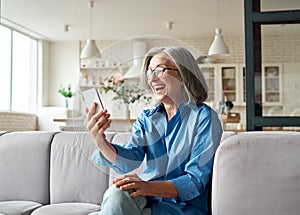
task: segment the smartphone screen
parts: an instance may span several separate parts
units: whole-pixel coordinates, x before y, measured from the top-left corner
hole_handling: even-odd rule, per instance
[[[104,109],[104,107],[99,94],[97,89],[95,88],[93,88],[82,92],[83,99],[86,107],[87,108],[90,110],[95,102],[96,104],[97,102],[97,106],[96,113],[97,113],[103,109]]]

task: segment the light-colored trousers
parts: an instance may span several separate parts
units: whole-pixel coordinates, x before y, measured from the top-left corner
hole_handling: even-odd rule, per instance
[[[147,204],[147,198],[145,197],[140,196],[136,197],[131,197],[130,195],[130,191],[122,191],[118,188],[117,188],[113,185],[108,188],[108,189],[105,193],[103,199],[103,201],[101,205],[101,211],[99,212],[90,213],[89,215],[151,215],[151,208],[145,208]]]

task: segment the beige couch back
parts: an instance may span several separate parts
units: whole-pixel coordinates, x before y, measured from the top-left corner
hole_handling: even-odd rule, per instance
[[[215,156],[212,187],[212,205],[213,215],[270,215],[281,215],[285,214],[294,215],[299,215],[300,211],[300,132],[248,132],[241,133],[224,140],[219,147]]]
[[[100,205],[104,193],[108,187],[109,179],[109,169],[106,167],[102,167],[98,166],[91,161],[89,157],[96,148],[95,144],[92,141],[89,134],[85,132],[66,132],[57,134],[54,138],[51,149],[50,178],[50,204],[66,202],[83,202],[96,204]],[[109,141],[114,137],[114,133],[107,133],[106,136]]]
[[[0,201],[11,200],[25,200],[38,202],[44,204],[49,204],[49,184],[50,148],[52,139],[55,133],[51,132],[36,132],[9,132],[0,136]]]

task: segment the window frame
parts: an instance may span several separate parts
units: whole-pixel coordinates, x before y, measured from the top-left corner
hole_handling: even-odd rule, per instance
[[[8,111],[23,112],[19,110],[13,109],[13,68],[14,58],[13,60],[14,52],[14,33],[17,33],[29,38],[30,42],[35,42],[34,46],[35,54],[34,54],[36,59],[34,59],[35,63],[29,62],[29,64],[33,64],[31,66],[36,71],[33,71],[35,81],[34,86],[31,86],[36,89],[34,95],[29,95],[35,97],[34,100],[35,104],[32,104],[34,105],[28,107],[29,110],[25,110],[24,112],[28,113],[36,113],[37,111],[38,106],[38,102],[39,72],[39,48],[38,39],[31,36],[25,33],[15,29],[0,22],[0,26],[5,28],[9,30],[10,32],[10,54],[9,61],[10,59],[9,71],[9,87],[8,104],[9,104],[7,109],[0,109],[0,111]],[[32,61],[32,59],[29,60]]]

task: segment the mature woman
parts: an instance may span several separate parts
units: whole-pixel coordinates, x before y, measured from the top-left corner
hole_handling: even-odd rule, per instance
[[[98,148],[92,155],[93,161],[100,165],[105,165],[124,175],[113,180],[113,185],[105,192],[100,214],[164,214],[198,214],[196,215],[207,214],[208,208],[208,183],[211,178],[214,154],[222,134],[222,128],[216,112],[204,103],[207,98],[207,86],[203,76],[191,53],[187,49],[180,47],[168,47],[164,48],[154,48],[147,53],[142,70],[146,84],[152,91],[157,102],[157,106],[143,111],[134,124],[130,140],[123,146],[116,145],[107,141],[104,133],[110,124],[109,114],[106,110],[95,113],[96,105],[88,112],[85,124]],[[127,173],[139,167],[144,160],[146,158],[143,173],[139,175]]]

